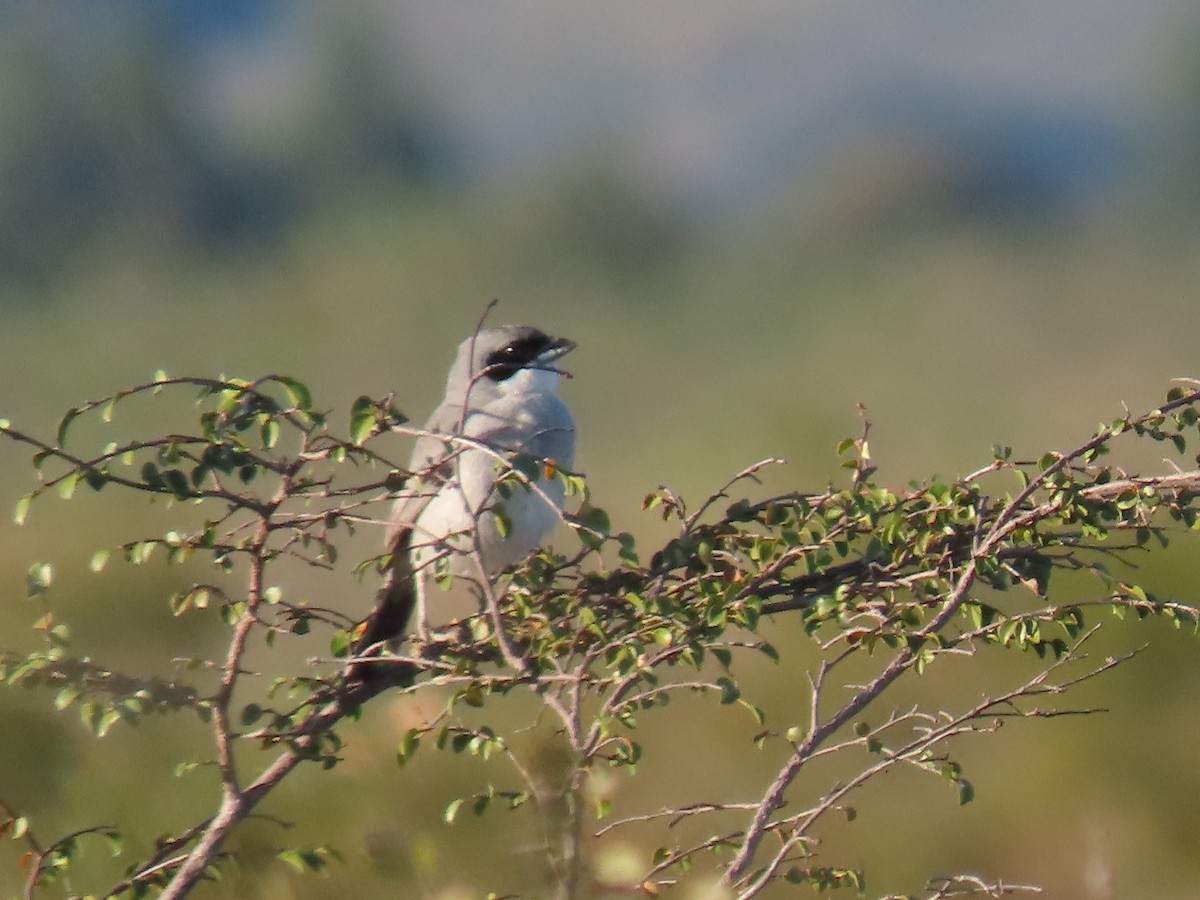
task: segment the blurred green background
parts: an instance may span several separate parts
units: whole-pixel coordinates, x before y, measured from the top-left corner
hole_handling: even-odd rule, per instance
[[[661,533],[637,503],[660,483],[696,500],[757,458],[787,458],[768,486],[818,489],[839,476],[832,446],[858,429],[857,403],[868,407],[882,480],[959,475],[986,463],[996,441],[1027,455],[1074,446],[1100,421],[1159,401],[1171,377],[1200,375],[1195,348],[1200,319],[1200,5],[1194,2],[847,5],[760,0],[724,8],[687,4],[390,4],[386,2],[25,2],[0,4],[0,416],[47,437],[66,407],[147,379],[160,367],[177,374],[291,374],[309,383],[321,403],[345,412],[356,395],[393,392],[418,421],[435,405],[454,346],[496,297],[495,321],[529,322],[580,341],[565,391],[580,423],[580,464],[616,525],[648,538]],[[1105,647],[1152,646],[1084,696],[1109,714],[1013,727],[959,749],[978,800],[959,809],[949,788],[899,775],[872,788],[857,820],[830,835],[831,863],[868,866],[870,893],[919,889],[926,875],[962,870],[1045,886],[1051,898],[1196,897],[1200,671],[1195,638],[1146,625],[1112,628]],[[285,834],[266,821],[241,835],[242,872],[200,892],[210,897],[480,896],[485,887],[531,891],[532,822],[520,815],[441,825],[445,802],[502,776],[423,752],[409,769],[395,767],[394,744],[419,712],[400,700],[348,730],[347,764],[330,775],[304,772],[264,810],[301,823]],[[91,550],[169,526],[171,511],[109,493],[36,505],[28,525],[0,524],[0,636],[4,647],[32,649],[42,604],[23,600],[24,570],[36,559],[56,564],[52,609],[76,625],[77,650],[112,664],[168,675],[172,657],[217,649],[223,630],[215,621],[175,622],[165,599],[191,575],[164,567],[88,575]],[[134,850],[214,800],[210,777],[169,778],[175,760],[202,755],[202,728],[159,720],[96,740],[42,693],[0,692],[0,797],[31,813],[45,836],[99,822],[124,822]],[[699,702],[678,704],[650,731],[665,741],[637,778],[609,786],[620,803],[745,797],[765,764],[749,742],[755,727]],[[328,879],[298,876],[269,858],[275,844],[329,839],[345,857]],[[1196,603],[1194,549],[1182,547],[1142,575],[1152,586]],[[25,451],[0,443],[0,501],[10,507],[32,482]],[[352,581],[297,582],[314,599],[365,612],[371,589]],[[99,443],[156,425],[167,413],[147,405],[81,435]],[[791,716],[791,687],[770,668],[746,675],[779,717]],[[600,848],[609,866],[650,853],[636,836]],[[16,845],[0,847],[0,894],[17,891]],[[96,847],[76,889],[117,870]],[[1006,686],[1024,669],[1002,659],[979,670]],[[533,733],[529,751],[553,755],[552,741]],[[1146,453],[1126,461],[1159,470],[1167,464]],[[783,621],[773,635],[800,648]]]

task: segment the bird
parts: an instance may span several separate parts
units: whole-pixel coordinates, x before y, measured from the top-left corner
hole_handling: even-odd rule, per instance
[[[554,364],[578,345],[568,338],[552,337],[530,325],[507,325],[476,331],[460,343],[446,382],[445,396],[418,437],[409,466],[410,477],[395,503],[385,538],[387,571],[374,608],[360,628],[347,678],[351,682],[376,681],[387,667],[390,681],[410,684],[417,668],[361,661],[406,634],[415,610],[419,638],[427,637],[426,582],[442,572],[477,581],[492,577],[536,549],[560,518],[565,499],[564,483],[551,475],[556,470],[569,471],[574,464],[576,434],[573,416],[557,392],[561,372]],[[496,483],[517,456],[540,461],[539,476],[530,487],[516,486],[502,498]]]

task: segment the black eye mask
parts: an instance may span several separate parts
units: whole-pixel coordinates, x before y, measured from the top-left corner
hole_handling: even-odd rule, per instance
[[[501,382],[510,378],[523,368],[530,366],[536,359],[551,344],[551,338],[540,332],[535,332],[516,339],[500,349],[489,354],[486,360],[485,376],[495,382]]]

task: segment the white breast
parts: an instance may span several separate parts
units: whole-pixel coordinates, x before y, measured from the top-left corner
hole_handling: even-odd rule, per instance
[[[556,479],[539,478],[534,483],[539,490],[529,490],[516,483],[508,497],[501,497],[495,488],[496,459],[480,450],[466,450],[457,458],[455,475],[431,498],[414,523],[412,544],[414,568],[420,568],[449,551],[450,571],[460,575],[477,576],[478,570],[470,555],[477,549],[486,572],[490,575],[521,559],[539,545],[556,524],[565,499],[563,484]],[[507,537],[502,537],[493,510],[500,504],[512,529]]]

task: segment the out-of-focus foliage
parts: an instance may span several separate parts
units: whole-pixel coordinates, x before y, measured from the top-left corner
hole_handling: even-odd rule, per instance
[[[27,899],[49,885],[86,881],[88,895],[182,897],[226,871],[246,822],[267,816],[302,766],[330,772],[346,761],[345,719],[368,719],[393,684],[415,699],[442,699],[403,733],[395,757],[406,768],[423,745],[451,752],[454,780],[471,788],[445,805],[442,821],[507,809],[535,839],[528,860],[478,874],[488,891],[574,898],[611,890],[657,896],[674,887],[711,884],[742,900],[786,884],[865,892],[871,866],[827,838],[844,827],[866,844],[876,833],[858,820],[858,805],[887,773],[910,771],[938,777],[966,806],[976,794],[956,753],[966,737],[994,736],[1003,723],[1096,712],[1071,702],[1079,688],[1134,656],[1092,657],[1099,615],[1157,617],[1196,629],[1200,606],[1162,598],[1109,570],[1130,555],[1199,529],[1200,473],[1132,475],[1105,460],[1117,444],[1141,437],[1184,455],[1200,421],[1200,390],[1173,388],[1160,408],[1115,420],[1072,451],[1016,462],[1009,447],[996,447],[993,462],[950,484],[935,478],[897,493],[877,482],[867,432],[840,445],[850,485],[748,500],[736,493],[771,460],[746,469],[693,510],[665,487],[643,501],[679,531],[643,562],[629,532],[614,533],[607,513],[592,504],[583,479],[552,464],[488,449],[504,472],[488,505],[502,522],[505,499],[557,478],[580,503],[566,518],[581,546],[565,555],[540,551],[498,582],[478,582],[480,609],[400,660],[373,653],[343,669],[353,637],[336,588],[320,602],[290,597],[305,582],[286,578],[285,562],[332,573],[346,570],[337,544],[417,473],[402,470],[374,449],[406,420],[388,400],[354,402],[346,440],[298,380],[277,374],[256,380],[169,377],[161,371],[149,382],[67,410],[50,442],[0,419],[0,434],[33,449],[39,485],[16,504],[18,525],[45,494],[72,501],[80,490],[141,493],[167,501],[175,527],[94,552],[88,568],[100,575],[115,553],[137,568],[159,555],[174,567],[199,559],[207,573],[167,600],[174,617],[215,615],[229,630],[224,653],[176,660],[171,680],[117,669],[73,649],[69,627],[48,602],[55,570],[43,561],[28,567],[25,593],[47,609],[33,624],[45,647],[0,655],[0,675],[9,686],[52,691],[55,710],[77,713],[96,739],[154,716],[178,717],[194,738],[173,769],[176,779],[213,769],[220,780],[197,820],[167,814],[171,825],[142,850],[150,812],[118,825],[92,823],[50,837],[10,800],[0,798],[0,831],[18,843]],[[689,693],[748,710],[757,729],[734,760],[751,785],[727,797],[700,766],[682,774],[663,804],[618,789],[650,759],[671,761],[717,737],[709,722],[647,741],[642,729]],[[133,399],[198,390],[199,420],[190,428],[83,448],[73,432],[82,419],[109,421]],[[275,857],[298,873],[323,873],[345,859],[312,811],[302,819],[320,843],[277,842]],[[895,900],[1039,890],[970,874],[927,873]],[[762,656],[776,663],[794,690],[773,719],[742,688],[745,662]],[[77,864],[84,839],[104,838],[120,858],[127,827],[140,837],[120,876]],[[298,673],[275,646],[317,632],[331,655]],[[655,848],[614,863],[612,837],[629,834]],[[442,889],[470,865],[465,861],[418,878]],[[793,639],[787,653],[762,638],[766,616]],[[993,647],[1029,654],[1025,664],[982,663]],[[945,677],[975,696],[952,701],[928,684]],[[149,792],[170,798],[174,784],[138,772]],[[511,851],[511,827],[491,834],[496,857]],[[387,555],[358,564],[355,575],[379,574]],[[520,741],[537,730],[558,759]],[[1064,600],[1051,580],[1080,575]]]

